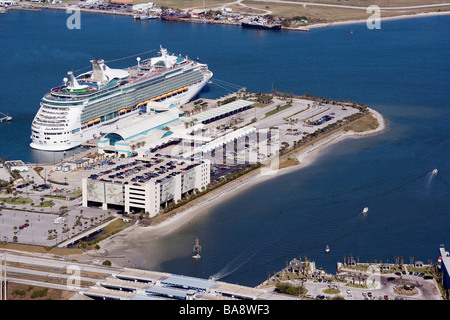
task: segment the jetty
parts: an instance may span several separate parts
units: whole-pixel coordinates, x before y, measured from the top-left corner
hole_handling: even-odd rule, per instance
[[[5,114],[1,112],[0,113],[0,123],[4,121],[12,121],[12,117]]]

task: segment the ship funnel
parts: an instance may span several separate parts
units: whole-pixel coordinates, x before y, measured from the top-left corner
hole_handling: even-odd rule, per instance
[[[102,82],[106,81],[106,78],[104,72],[105,68],[104,60],[102,59],[93,59],[95,60],[91,60],[93,72],[92,77],[91,75],[92,80],[98,82],[98,81]]]
[[[68,88],[71,89],[78,89],[82,87],[83,86],[80,86],[74,75],[72,71],[70,71],[66,74],[68,74],[68,79],[69,83]]]

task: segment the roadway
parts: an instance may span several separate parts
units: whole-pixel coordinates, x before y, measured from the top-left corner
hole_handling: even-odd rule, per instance
[[[161,297],[165,299],[173,299],[172,295],[153,296],[147,292],[151,288],[157,292],[171,292],[178,291],[181,296],[186,295],[189,289],[194,297],[201,300],[233,299],[284,300],[294,300],[298,298],[278,294],[260,289],[211,280],[177,275],[161,272],[127,268],[119,268],[75,262],[62,258],[52,257],[48,255],[19,253],[9,250],[0,255],[2,266],[6,260],[6,273],[8,282],[46,287],[75,292],[92,298],[123,299],[157,299]]]

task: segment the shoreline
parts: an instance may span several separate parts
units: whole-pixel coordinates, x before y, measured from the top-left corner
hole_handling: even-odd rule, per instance
[[[281,30],[292,31],[308,32],[313,29],[317,29],[338,26],[357,24],[362,24],[367,22],[367,19],[361,19],[359,20],[347,20],[331,22],[316,23],[309,25],[298,27],[281,27]],[[450,15],[450,11],[438,11],[436,12],[424,12],[409,14],[403,14],[387,17],[383,17],[381,12],[380,22],[407,19]],[[132,12],[111,11],[96,9],[80,8],[81,12],[96,14],[102,14],[123,16],[132,18],[137,14]],[[226,25],[241,26],[241,22],[233,22],[225,20],[209,20],[205,24],[219,24]],[[68,7],[58,6],[37,6],[36,10],[44,9],[63,10],[67,10]],[[205,23],[199,19],[191,18],[186,19],[182,19],[176,22],[199,23]],[[31,10],[26,8],[12,8],[16,10]]]
[[[407,19],[418,18],[422,18],[436,16],[441,16],[450,15],[450,11],[442,11],[440,12],[428,12],[413,14],[406,14],[397,16],[383,17],[379,18],[381,22],[386,21],[400,20]],[[328,27],[337,26],[366,23],[368,19],[364,19],[360,20],[351,20],[331,22],[320,23],[312,24],[304,28],[309,30],[312,29],[324,28]],[[297,30],[293,28],[292,30]]]
[[[378,127],[372,130],[363,132],[355,132],[351,131],[345,132],[342,129],[325,138],[324,138],[301,150],[296,152],[294,151],[290,157],[298,158],[299,164],[280,169],[273,174],[261,174],[260,169],[251,172],[195,200],[194,203],[188,203],[181,210],[165,220],[155,225],[146,226],[142,226],[135,224],[116,234],[99,242],[100,250],[93,252],[87,252],[80,255],[76,255],[78,260],[96,260],[100,258],[112,260],[113,265],[125,266],[125,261],[129,261],[134,258],[126,255],[128,251],[132,254],[132,244],[144,238],[148,241],[156,240],[176,232],[180,228],[186,225],[197,217],[208,213],[208,211],[222,202],[231,198],[239,192],[246,190],[280,175],[288,174],[305,168],[314,163],[315,160],[320,157],[327,148],[333,145],[348,139],[357,139],[381,134],[388,130],[388,125],[387,120],[383,115],[376,111],[369,108],[370,113],[378,120]]]

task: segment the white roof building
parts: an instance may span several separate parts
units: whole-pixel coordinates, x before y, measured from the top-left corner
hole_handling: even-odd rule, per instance
[[[0,0],[0,6],[14,6],[18,5],[17,1],[5,0]]]
[[[149,10],[154,8],[155,7],[155,3],[151,2],[147,2],[149,3],[145,3],[134,5],[132,6],[132,10],[136,12],[145,12]]]

